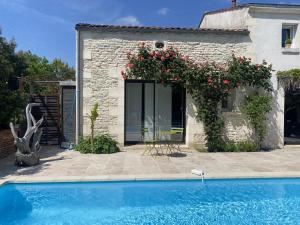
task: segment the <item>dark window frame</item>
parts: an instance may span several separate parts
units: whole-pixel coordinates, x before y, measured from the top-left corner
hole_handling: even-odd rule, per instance
[[[286,45],[285,43],[287,39],[291,39],[293,43],[293,39],[294,39],[297,28],[297,25],[295,24],[284,24],[282,25],[281,36],[281,45],[283,49],[284,47],[285,49]]]

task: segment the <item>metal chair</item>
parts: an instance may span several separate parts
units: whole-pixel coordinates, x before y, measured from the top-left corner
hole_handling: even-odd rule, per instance
[[[158,135],[159,133],[159,148],[161,149],[162,153],[164,153],[163,151],[164,147],[166,150],[165,154],[172,154],[173,152],[172,145],[172,141],[170,140],[163,140],[163,138],[161,137],[168,136],[171,138],[172,132],[171,134],[171,130],[159,130]]]
[[[177,152],[182,152],[180,148],[180,145],[182,140],[184,129],[185,128],[181,128],[173,127],[171,129],[171,138],[174,150],[175,149],[177,149]]]
[[[144,154],[149,153],[152,155],[152,152],[155,151],[157,155],[159,152],[157,146],[157,142],[156,138],[150,137],[149,130],[149,128],[142,128],[141,131],[142,137],[141,135],[142,141],[145,144],[146,148],[143,153],[142,155],[146,155]]]

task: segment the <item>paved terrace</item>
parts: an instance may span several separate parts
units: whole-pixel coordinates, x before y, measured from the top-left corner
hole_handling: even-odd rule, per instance
[[[136,147],[125,148],[122,152],[109,155],[103,155],[81,154],[75,151],[62,150],[52,147],[43,147],[41,159],[41,164],[33,167],[23,168],[19,168],[13,165],[14,160],[14,156],[12,155],[4,159],[0,160],[0,184],[6,181],[20,182],[41,181],[65,181],[94,180],[131,179],[188,179],[197,178],[197,176],[190,174],[191,169],[199,168],[203,169],[206,178],[226,178],[249,177],[300,177],[300,146],[289,146],[282,150],[277,150],[269,152],[241,153],[200,153],[196,151],[189,150],[185,150],[182,155],[172,156],[156,156],[142,155],[143,150]]]

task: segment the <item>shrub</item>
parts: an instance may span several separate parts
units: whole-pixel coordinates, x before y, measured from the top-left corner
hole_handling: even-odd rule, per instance
[[[106,135],[101,135],[95,136],[93,142],[93,147],[92,144],[91,137],[83,138],[80,139],[79,143],[76,147],[75,149],[80,152],[84,154],[90,153],[97,154],[108,154],[115,153],[119,151],[119,149],[117,145],[117,142],[112,138],[109,135],[105,134]]]
[[[230,141],[225,142],[221,145],[218,145],[215,151],[224,152],[251,152],[258,151],[259,148],[258,147],[254,142],[246,140],[245,141],[235,142],[232,140],[228,140]]]
[[[96,136],[94,139],[94,153],[99,154],[107,154],[114,153],[119,151],[119,149],[117,145],[117,142],[108,135],[99,135],[101,136]]]
[[[236,143],[233,141],[231,140],[229,141],[223,145],[223,151],[226,152],[237,152],[239,150]]]
[[[91,148],[91,143],[90,138],[85,138],[81,137],[78,144],[75,148],[75,150],[80,152],[84,154],[89,153],[91,153],[92,149]]]
[[[236,146],[237,144],[237,149],[241,152],[251,152],[258,151],[259,149],[257,145],[253,142],[249,141],[245,140],[247,141],[242,141],[237,143]]]

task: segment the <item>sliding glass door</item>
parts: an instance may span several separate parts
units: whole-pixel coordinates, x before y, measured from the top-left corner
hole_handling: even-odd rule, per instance
[[[183,88],[176,86],[168,86],[166,87],[160,84],[155,83],[152,81],[147,81],[127,80],[125,84],[125,143],[138,143],[142,141],[142,131],[148,130],[144,136],[145,140],[153,140],[162,131],[168,131],[175,127],[178,128],[185,128],[185,92]],[[170,135],[160,135],[160,140],[171,140]],[[184,142],[184,135],[182,135],[178,141]]]
[[[139,83],[126,83],[126,90],[125,97],[126,95],[125,104],[125,125],[126,123],[125,130],[125,141],[130,142],[136,142],[140,140],[141,140],[142,136],[141,137],[142,119],[142,102],[143,104],[142,95],[142,85]]]

